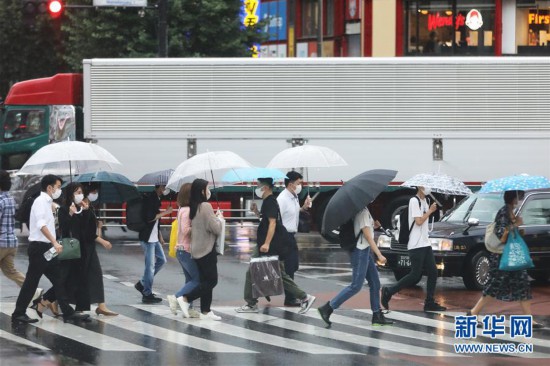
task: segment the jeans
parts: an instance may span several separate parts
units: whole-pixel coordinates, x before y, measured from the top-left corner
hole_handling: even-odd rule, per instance
[[[408,251],[411,263],[411,271],[393,286],[388,288],[391,295],[392,295],[398,292],[403,288],[416,285],[421,278],[424,270],[426,272],[428,277],[427,284],[427,288],[426,303],[434,302],[434,296],[436,283],[438,275],[435,260],[431,246],[424,247],[413,249]]]
[[[289,239],[291,240],[290,244],[290,248],[287,255],[287,258],[284,260],[285,270],[289,277],[294,280],[294,274],[299,268],[299,253],[295,237],[295,233],[289,233]],[[285,290],[285,298],[284,303],[292,303],[296,301],[296,298],[292,294]]]
[[[177,250],[177,258],[183,270],[185,277],[185,283],[183,287],[174,295],[178,297],[184,296],[190,293],[200,284],[200,280],[199,271],[197,265],[195,261],[191,256],[191,254],[183,250]]]
[[[154,276],[156,275],[167,261],[161,244],[160,242],[146,242],[140,241],[140,244],[144,252],[145,258],[145,267],[143,276],[141,282],[144,288],[142,292],[145,296],[151,295]]]
[[[378,312],[380,309],[380,282],[378,270],[370,253],[370,248],[362,249],[355,248],[351,254],[352,276],[352,283],[341,291],[339,294],[330,301],[330,306],[334,309],[338,309],[343,303],[356,294],[362,289],[365,278],[368,282],[369,286],[371,308],[373,312]]]

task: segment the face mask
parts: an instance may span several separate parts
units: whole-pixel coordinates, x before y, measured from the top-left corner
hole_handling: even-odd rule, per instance
[[[74,200],[75,204],[80,204],[82,201],[84,197],[84,195],[82,194],[75,194],[74,196]]]
[[[163,191],[163,195],[166,196],[170,194],[170,189],[166,189]]]
[[[89,201],[92,202],[96,201],[98,198],[98,193],[90,193],[88,196]]]
[[[52,199],[57,199],[61,196],[62,190],[63,189],[56,189],[52,195]]]
[[[259,187],[255,189],[255,193],[259,198],[263,198],[263,192],[262,187]]]
[[[302,189],[302,185],[300,184],[301,185],[297,185],[295,189],[295,194],[298,195],[301,193]]]
[[[206,200],[209,200],[211,197],[211,193],[208,189],[206,192]]]
[[[430,195],[431,193],[431,188],[424,188],[423,190],[425,195]]]

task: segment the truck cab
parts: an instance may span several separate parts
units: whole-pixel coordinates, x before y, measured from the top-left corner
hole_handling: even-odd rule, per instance
[[[0,121],[2,128],[0,135],[0,142],[1,168],[7,170],[15,170],[20,169],[32,154],[42,147],[50,143],[66,140],[82,140],[83,136],[82,120],[82,74],[58,74],[52,77],[32,80],[16,83],[10,90],[2,106],[0,114]]]

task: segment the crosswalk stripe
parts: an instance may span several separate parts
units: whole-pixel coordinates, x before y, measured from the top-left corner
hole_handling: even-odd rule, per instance
[[[49,316],[44,314],[44,318],[37,323],[32,323],[31,325],[57,335],[62,336],[98,349],[105,351],[128,351],[132,352],[141,351],[150,351],[154,352],[155,350],[147,348],[124,341],[85,329],[70,323],[65,323],[61,320]],[[0,303],[1,307],[1,312],[11,316],[15,307],[15,303]]]
[[[455,332],[455,327],[454,322],[449,322],[442,320],[436,320],[415,315],[392,311],[385,316],[391,319],[402,321],[415,324],[420,324]],[[549,346],[548,340],[538,339],[534,337],[533,338],[515,337],[513,340],[508,334],[503,336],[497,336],[498,340],[513,342],[521,342],[530,343],[536,346],[544,347],[548,348]],[[353,309],[356,311],[369,314],[373,313],[370,309]],[[480,339],[492,339],[489,337],[485,337],[479,334],[477,338]],[[433,314],[438,314],[444,320],[445,312]]]
[[[214,310],[239,318],[256,322],[263,323],[269,322],[269,325],[306,334],[324,338],[333,339],[363,346],[373,347],[394,352],[418,356],[434,356],[434,354],[440,357],[464,357],[464,356],[437,350],[405,344],[354,334],[324,328],[284,319],[269,315],[257,313],[236,313],[233,308],[226,308],[216,307]],[[303,315],[316,318],[309,312]],[[357,326],[358,328],[373,330],[364,326]]]
[[[5,331],[0,329],[0,338],[2,338],[28,346],[39,349],[47,351],[50,349],[41,345],[30,341],[24,338],[17,336]]]
[[[98,318],[98,321],[123,329],[155,338],[172,343],[185,346],[207,352],[218,353],[257,353],[257,352],[201,338],[168,329],[133,319],[120,314],[115,317],[108,317]]]
[[[136,308],[147,312],[191,325],[197,327],[210,330],[214,332],[219,332],[230,336],[239,338],[268,345],[311,354],[345,354],[350,355],[359,353],[310,343],[290,338],[285,338],[262,332],[244,328],[218,321],[191,319],[187,319],[180,317],[174,317],[166,306],[140,305],[130,305]]]

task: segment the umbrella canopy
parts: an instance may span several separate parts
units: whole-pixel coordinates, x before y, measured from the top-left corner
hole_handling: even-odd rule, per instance
[[[126,202],[139,197],[139,192],[133,183],[126,177],[120,174],[111,172],[100,171],[93,173],[87,173],[80,175],[74,179],[74,181],[83,184],[97,183],[99,187],[98,194],[99,192],[98,203],[117,203]]]
[[[103,148],[95,144],[76,141],[64,141],[44,146],[33,154],[20,170],[17,174],[31,174],[44,175],[48,174],[65,175],[75,175],[102,170],[105,171],[112,171],[120,168],[122,165],[113,155]]]
[[[175,169],[165,169],[167,170],[155,171],[157,172],[148,173],[141,177],[137,182],[137,184],[146,185],[166,185],[169,179],[173,173]]]
[[[364,172],[351,179],[338,189],[327,204],[323,218],[322,229],[322,233],[330,233],[344,223],[355,216],[358,212],[364,208],[380,194],[396,176],[397,171],[391,170],[378,169]]]
[[[189,180],[190,175],[191,176],[204,174],[210,172],[213,181],[213,171],[226,169],[245,168],[251,167],[250,163],[238,155],[230,151],[214,151],[196,155],[181,163],[176,169],[168,181],[166,187],[177,192],[183,183]]]
[[[233,169],[229,171],[221,177],[222,182],[234,183],[237,182],[250,182],[255,181],[259,178],[273,178],[274,181],[281,180],[287,178],[285,174],[278,169],[266,168],[250,167],[252,168],[241,168]]]
[[[415,187],[420,186],[428,188],[431,188],[432,192],[454,195],[471,195],[472,192],[463,182],[456,178],[442,174],[432,174],[422,173],[414,176],[403,183],[402,186],[407,187]]]
[[[546,188],[550,188],[550,180],[543,176],[533,176],[526,174],[520,174],[522,175],[517,175],[505,177],[489,181],[484,184],[478,193],[502,192],[516,190],[525,190]]]
[[[285,149],[274,156],[267,166],[269,168],[306,168],[325,167],[344,166],[348,165],[344,159],[337,153],[333,150],[327,147],[311,145],[304,145]]]

